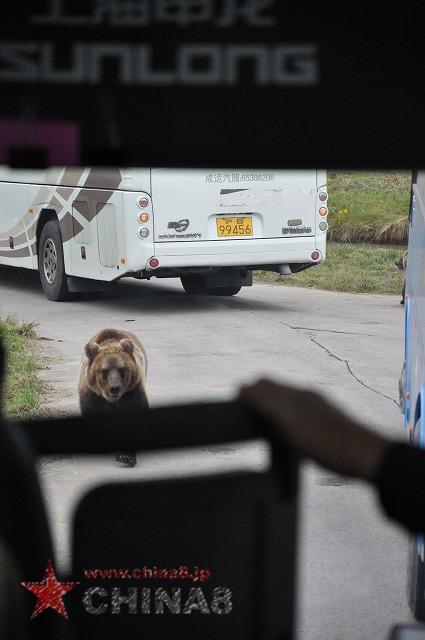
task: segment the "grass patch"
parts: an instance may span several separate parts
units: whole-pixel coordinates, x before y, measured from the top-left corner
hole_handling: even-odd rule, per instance
[[[36,363],[36,358],[38,351],[36,324],[29,322],[18,322],[12,316],[4,320],[0,319],[0,333],[6,353],[6,379],[4,393],[6,415],[14,418],[27,417],[34,414],[39,406],[41,385],[37,376],[38,372],[42,369],[41,365]]]
[[[404,248],[371,245],[328,243],[326,260],[322,264],[290,276],[281,276],[275,273],[259,271],[255,272],[255,282],[272,283],[280,285],[295,286],[335,291],[361,293],[401,294],[404,273],[396,267],[394,263],[404,252]]]
[[[408,213],[410,198],[411,172],[344,172],[328,171],[327,180],[329,195],[329,227],[328,236],[329,240],[344,242],[368,242],[386,244],[407,244],[408,224]]]

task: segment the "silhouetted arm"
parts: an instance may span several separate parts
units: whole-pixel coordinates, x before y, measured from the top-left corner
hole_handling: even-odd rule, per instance
[[[377,488],[383,508],[389,516],[412,530],[425,530],[425,450],[390,440],[368,429],[329,403],[321,396],[313,392],[296,389],[262,379],[258,384],[241,388],[240,399],[268,419],[275,431],[276,438],[281,441],[283,446],[291,446],[298,454],[308,457],[325,467],[338,473],[358,478],[371,483]]]

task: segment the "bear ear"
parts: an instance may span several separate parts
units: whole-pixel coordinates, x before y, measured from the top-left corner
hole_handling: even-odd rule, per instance
[[[97,343],[93,342],[89,342],[85,347],[85,352],[89,360],[92,361],[96,355],[99,349],[99,345]]]
[[[134,348],[133,343],[131,340],[124,338],[120,340],[120,344],[123,350],[128,353],[130,354],[132,353]]]

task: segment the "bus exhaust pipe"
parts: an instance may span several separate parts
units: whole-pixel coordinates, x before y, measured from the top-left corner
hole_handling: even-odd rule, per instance
[[[280,275],[291,275],[292,272],[290,268],[289,264],[280,264],[282,265],[278,265],[277,270]]]

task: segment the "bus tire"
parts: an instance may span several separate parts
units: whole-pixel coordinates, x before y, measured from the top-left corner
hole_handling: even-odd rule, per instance
[[[409,605],[415,618],[421,621],[425,621],[425,582],[424,563],[417,551],[416,536],[412,536],[409,542],[408,584],[408,597]]]
[[[217,286],[213,287],[208,287],[205,278],[199,274],[193,274],[181,277],[181,282],[184,289],[189,295],[203,295],[226,296],[232,296],[237,294],[240,290],[242,286],[225,286],[221,287]]]
[[[192,275],[182,276],[181,281],[184,291],[190,295],[200,295],[205,294],[207,289],[206,284],[205,278],[201,275],[197,274],[190,274]]]
[[[70,298],[70,294],[68,290],[64,263],[62,239],[59,222],[55,219],[48,221],[44,226],[41,232],[38,250],[38,269],[43,290],[49,300],[56,301],[63,301]]]

